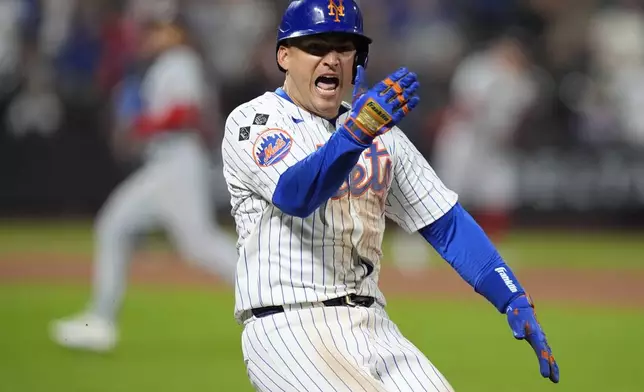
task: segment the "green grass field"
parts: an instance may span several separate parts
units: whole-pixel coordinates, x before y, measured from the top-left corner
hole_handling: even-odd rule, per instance
[[[513,265],[533,267],[551,267],[644,269],[644,232],[581,232],[573,233],[569,231],[554,230],[516,231],[511,233],[506,241],[500,245],[500,250]],[[89,255],[93,247],[91,223],[84,220],[59,222],[55,221],[44,222],[38,221],[0,221],[0,263],[2,259],[2,254],[22,252],[26,250],[33,252],[50,252]],[[155,249],[166,249],[167,245],[162,236],[154,235],[146,246]],[[383,247],[385,259],[389,252],[391,236],[385,236]]]
[[[239,339],[241,329],[231,319],[231,299],[229,293],[137,287],[129,292],[122,318],[122,341],[117,350],[107,356],[68,351],[54,346],[47,338],[47,325],[50,320],[78,309],[87,297],[87,288],[80,286],[45,286],[11,285],[0,288],[0,307],[3,323],[0,339],[0,390],[33,392],[112,391],[164,392],[177,391],[251,391],[241,357]],[[391,301],[390,313],[405,335],[418,345],[443,372],[458,391],[596,391],[633,392],[642,390],[644,377],[639,370],[641,355],[644,351],[644,340],[640,338],[644,319],[643,313],[603,309],[570,309],[543,304],[539,316],[547,328],[550,341],[561,367],[561,383],[556,386],[540,378],[536,359],[528,345],[512,338],[504,318],[496,314],[484,303],[424,302],[398,298]]]
[[[122,341],[115,352],[103,355],[67,351],[52,344],[47,335],[48,322],[81,309],[89,295],[89,287],[82,285],[52,284],[21,283],[1,284],[0,292],[0,392],[122,392],[251,391],[241,356],[240,339],[241,328],[232,319],[233,294],[211,290],[137,285],[129,289],[122,315],[121,325]],[[626,392],[644,391],[644,374],[639,369],[644,347],[644,310],[576,307],[552,303],[540,303],[539,315],[561,368],[561,384],[555,385],[540,377],[536,358],[527,343],[514,340],[504,318],[483,301],[426,301],[389,295],[389,312],[406,336],[416,344],[448,378],[457,391],[514,391]],[[516,233],[506,246],[515,254],[542,256],[521,258],[521,264],[553,266],[544,256],[553,254],[553,249],[568,255],[566,267],[643,268],[644,241],[638,236],[595,235],[592,247],[582,247],[578,236],[558,234]],[[21,250],[87,253],[91,248],[91,233],[86,225],[70,224],[66,226],[32,224],[20,226],[13,224],[0,227],[0,261]],[[608,261],[600,257],[612,255]]]

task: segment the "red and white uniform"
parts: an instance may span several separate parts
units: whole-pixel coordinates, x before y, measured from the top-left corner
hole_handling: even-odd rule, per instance
[[[187,47],[178,47],[166,51],[159,56],[147,71],[142,82],[140,94],[142,108],[132,121],[134,134],[145,143],[145,157],[143,166],[115,189],[100,212],[97,222],[96,286],[95,307],[100,315],[109,318],[115,313],[125,284],[126,268],[138,235],[157,227],[165,230],[183,256],[230,282],[234,280],[234,267],[238,257],[234,239],[214,223],[215,213],[212,207],[212,182],[209,154],[204,146],[199,127],[203,107],[207,97],[207,86],[201,61],[196,52]]]
[[[511,71],[506,67],[498,56],[488,51],[474,54],[465,59],[457,69],[452,82],[452,100],[455,108],[454,115],[447,120],[436,141],[435,158],[433,162],[439,174],[448,185],[458,193],[464,203],[477,209],[507,210],[515,205],[518,196],[516,162],[511,148],[512,138],[521,116],[536,97],[536,87],[527,72]]]

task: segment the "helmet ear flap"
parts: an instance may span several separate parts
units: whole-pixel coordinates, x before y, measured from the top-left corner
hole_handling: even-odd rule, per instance
[[[366,69],[368,61],[368,51],[366,50],[361,50],[356,53],[354,60],[353,69],[352,84],[355,84],[355,80],[357,76],[357,66],[361,66]]]

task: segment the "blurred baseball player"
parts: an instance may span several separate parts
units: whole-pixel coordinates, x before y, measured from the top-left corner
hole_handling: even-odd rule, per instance
[[[116,320],[126,285],[128,265],[140,235],[158,226],[166,230],[182,256],[211,272],[216,273],[232,285],[234,281],[234,268],[238,255],[234,239],[213,223],[214,211],[211,207],[209,155],[204,145],[205,136],[201,132],[204,106],[207,101],[206,85],[201,62],[196,52],[187,45],[185,31],[175,23],[150,23],[143,33],[143,49],[150,64],[141,82],[135,77],[125,79],[118,104],[120,127],[128,129],[135,134],[129,143],[143,143],[145,163],[112,193],[99,214],[96,225],[96,247],[93,297],[88,310],[77,316],[55,322],[52,329],[53,339],[63,346],[101,351],[110,350],[117,342]]]
[[[510,213],[518,204],[518,163],[513,142],[517,128],[526,112],[535,102],[537,90],[531,69],[531,64],[520,41],[508,33],[493,41],[486,49],[478,51],[464,59],[457,69],[452,82],[451,112],[436,139],[434,166],[441,177],[459,196],[459,201],[468,207],[477,221],[494,241],[501,241],[509,226]]]
[[[482,230],[457,201],[457,195],[445,187],[424,158],[396,125],[420,102],[415,93],[419,85],[415,74],[402,67],[368,90],[363,86],[370,39],[364,35],[362,17],[354,0],[298,0],[289,4],[278,31],[277,62],[286,75],[283,87],[241,105],[228,116],[222,149],[224,168],[239,236],[240,255],[237,267],[235,318],[243,324],[242,349],[250,380],[257,391],[453,391],[452,387],[435,367],[399,330],[385,312],[385,299],[378,286],[385,217],[389,217],[406,230],[420,233],[474,289],[506,315],[515,337],[529,341],[538,356],[541,374],[557,383],[559,371],[528,296]],[[341,102],[354,80],[353,105]]]

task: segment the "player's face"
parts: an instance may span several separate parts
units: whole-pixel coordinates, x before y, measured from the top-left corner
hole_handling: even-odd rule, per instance
[[[157,27],[152,27],[144,33],[141,44],[141,53],[144,58],[151,58],[156,56],[163,51],[168,48],[181,43],[183,38],[179,30],[170,26],[161,26]]]
[[[280,52],[280,61],[283,67],[287,69],[286,90],[295,103],[309,111],[325,118],[335,118],[347,90],[352,86],[351,82],[356,48],[354,42],[346,36],[338,35],[326,35],[301,38],[289,47],[281,47]]]

